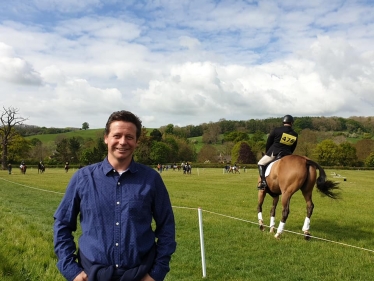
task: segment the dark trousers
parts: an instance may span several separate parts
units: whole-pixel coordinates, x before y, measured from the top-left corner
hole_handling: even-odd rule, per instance
[[[117,268],[114,266],[100,265],[91,263],[79,250],[79,261],[88,276],[88,281],[138,281],[142,279],[150,270],[153,264],[156,252],[156,245],[154,245],[148,254],[143,258],[142,263],[138,266],[134,268],[126,269]]]

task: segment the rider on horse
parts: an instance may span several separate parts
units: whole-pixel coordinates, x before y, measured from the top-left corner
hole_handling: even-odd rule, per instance
[[[297,142],[298,134],[291,128],[294,122],[294,118],[290,115],[285,115],[283,118],[283,127],[278,127],[272,130],[267,139],[266,148],[266,154],[259,160],[258,165],[259,173],[261,180],[258,184],[257,188],[260,190],[264,190],[267,186],[265,175],[266,165],[274,160],[278,157],[292,154],[297,146]]]

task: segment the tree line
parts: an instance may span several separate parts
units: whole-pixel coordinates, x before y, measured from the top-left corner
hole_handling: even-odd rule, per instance
[[[143,129],[135,155],[137,161],[150,165],[186,162],[197,162],[255,164],[265,149],[267,135],[272,129],[281,125],[281,118],[267,118],[269,119],[231,120],[221,119],[217,122],[213,122],[180,127],[169,124],[156,129]],[[374,133],[374,120],[370,117],[352,117],[348,118],[334,117],[295,117],[294,129],[299,133],[298,146],[295,153],[309,157],[323,165],[330,166],[354,166],[361,167],[365,166],[374,167],[374,141],[372,137]],[[42,160],[45,164],[54,165],[62,164],[68,161],[72,164],[86,165],[100,161],[107,155],[107,148],[103,140],[103,133],[96,138],[66,137],[62,134],[67,131],[51,128],[58,135],[53,143],[44,143],[35,137],[27,141],[25,137],[33,135],[37,132],[52,133],[43,129],[39,130],[34,126],[24,126],[23,122],[28,120],[19,116],[18,109],[4,107],[1,116],[0,139],[2,166],[4,170],[8,162],[15,163],[25,161],[30,164],[35,164]],[[84,129],[88,129],[88,123],[84,122]],[[200,143],[195,140],[198,136]]]

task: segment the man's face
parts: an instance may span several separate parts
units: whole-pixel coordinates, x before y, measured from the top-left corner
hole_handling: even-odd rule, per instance
[[[125,162],[130,163],[134,151],[137,146],[136,133],[136,125],[130,122],[118,121],[111,122],[109,134],[105,136],[105,142],[108,147],[108,158],[109,162],[113,165]]]

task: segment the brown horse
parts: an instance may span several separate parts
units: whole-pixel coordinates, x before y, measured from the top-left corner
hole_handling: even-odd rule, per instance
[[[27,167],[28,166],[24,164],[20,166],[20,170],[22,174],[26,174]]]
[[[240,175],[240,168],[237,166],[230,166],[229,171],[228,169],[228,173],[236,173],[234,174],[239,173]]]
[[[307,212],[302,230],[307,241],[310,237],[309,228],[314,206],[312,199],[312,194],[315,183],[318,190],[323,194],[333,199],[337,199],[338,195],[334,190],[339,189],[338,184],[326,179],[326,174],[323,168],[317,163],[305,157],[297,155],[288,155],[273,163],[269,174],[266,179],[268,187],[264,190],[259,190],[258,195],[258,204],[257,209],[260,228],[263,232],[264,226],[262,216],[262,206],[267,192],[273,197],[273,203],[270,214],[271,218],[270,223],[270,232],[273,233],[275,226],[275,212],[279,200],[279,196],[282,195],[281,204],[282,202],[282,218],[274,238],[279,238],[282,233],[289,214],[289,208],[292,195],[300,189],[305,199]],[[317,179],[317,168],[319,171],[319,176]]]

